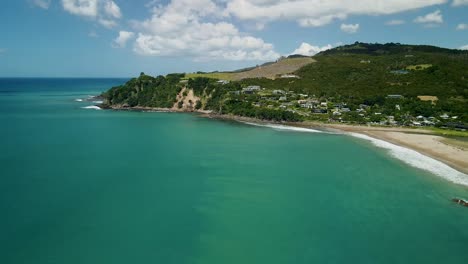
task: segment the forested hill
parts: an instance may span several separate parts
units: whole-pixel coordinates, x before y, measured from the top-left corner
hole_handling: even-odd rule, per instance
[[[389,122],[388,116],[398,124],[414,123],[417,116],[425,118],[431,117],[432,122],[425,119],[427,124],[468,123],[468,51],[455,50],[421,45],[405,45],[396,43],[382,44],[369,44],[356,42],[319,53],[312,58],[317,62],[308,64],[296,71],[273,79],[261,78],[244,79],[239,81],[221,82],[214,78],[224,75],[201,74],[194,78],[184,74],[173,74],[166,76],[151,77],[143,74],[121,86],[113,88],[104,94],[110,107],[120,106],[130,107],[139,106],[158,107],[211,110],[216,112],[243,115],[276,120],[294,120],[309,119],[332,120],[366,123],[371,122]],[[196,98],[189,104],[183,99],[190,90]]]

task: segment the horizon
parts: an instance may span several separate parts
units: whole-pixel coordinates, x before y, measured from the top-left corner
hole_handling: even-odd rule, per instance
[[[136,76],[142,71],[150,75],[165,75],[172,72],[221,71],[231,71],[274,61],[281,56],[296,54],[311,56],[328,49],[356,42],[375,43],[402,43],[410,45],[427,45],[453,49],[468,49],[468,20],[465,15],[468,10],[468,0],[393,1],[376,1],[360,0],[351,4],[340,0],[329,1],[325,4],[315,0],[292,1],[216,0],[151,0],[124,1],[120,0],[23,0],[8,3],[0,12],[3,21],[0,25],[0,29],[8,33],[0,39],[0,78],[128,78],[123,76]]]

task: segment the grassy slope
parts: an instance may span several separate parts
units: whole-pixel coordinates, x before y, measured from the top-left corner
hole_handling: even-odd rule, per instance
[[[300,58],[289,58],[281,60],[275,63],[264,65],[266,66],[259,66],[247,71],[237,72],[225,72],[203,73],[192,73],[186,74],[186,79],[190,78],[203,77],[216,79],[231,80],[240,80],[250,78],[264,78],[273,79],[279,75],[291,73],[295,72],[299,69],[311,63],[315,62],[315,60],[309,57],[304,57]]]

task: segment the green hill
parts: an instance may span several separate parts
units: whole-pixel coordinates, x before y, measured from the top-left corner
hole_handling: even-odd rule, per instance
[[[312,58],[304,57],[286,59],[283,63],[293,60],[309,60],[293,70],[289,69],[280,73],[293,73],[297,76],[280,78],[277,71],[279,63],[267,64],[263,68],[274,68],[275,73],[261,74],[247,74],[259,71],[258,67],[245,71],[229,74],[244,74],[244,78],[222,78],[232,80],[241,79],[227,84],[216,83],[216,76],[190,75],[177,75],[159,76],[155,78],[143,75],[122,86],[113,88],[103,95],[107,98],[107,104],[112,107],[118,105],[160,107],[168,107],[174,104],[177,95],[183,87],[193,89],[196,96],[200,98],[199,109],[210,110],[221,113],[228,113],[274,120],[333,120],[347,122],[410,125],[436,125],[440,126],[465,127],[468,122],[468,51],[454,50],[422,45],[405,45],[396,43],[382,44],[357,43],[346,45],[322,52]],[[260,90],[241,90],[248,86],[261,86]],[[184,77],[190,80],[184,81]]]

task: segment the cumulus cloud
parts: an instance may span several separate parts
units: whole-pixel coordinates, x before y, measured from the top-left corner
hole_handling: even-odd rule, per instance
[[[406,23],[404,20],[391,20],[389,21],[388,21],[384,24],[391,26],[402,25]]]
[[[44,9],[48,9],[50,7],[51,1],[52,0],[32,0],[32,3],[37,6]]]
[[[119,7],[115,2],[111,1],[106,1],[104,5],[104,10],[107,15],[111,17],[116,18],[118,19],[122,17],[122,15]]]
[[[141,55],[162,56],[178,56],[191,57],[196,60],[250,60],[261,61],[278,59],[279,54],[275,52],[272,44],[265,42],[261,39],[244,34],[233,24],[221,21],[223,17],[221,7],[211,0],[173,0],[166,5],[160,5],[154,8],[151,18],[143,21],[134,21],[134,28],[139,31],[134,46],[134,51]]]
[[[360,25],[358,24],[341,24],[340,29],[344,32],[349,34],[353,34],[359,31]]]
[[[443,17],[440,10],[436,10],[436,11],[427,14],[423,16],[418,16],[414,21],[415,23],[432,24],[439,24],[443,23]]]
[[[465,24],[461,23],[463,24],[458,24],[456,28],[458,30],[468,30],[468,24]]]
[[[468,50],[468,45],[465,45],[459,48],[461,50]]]
[[[303,42],[297,49],[293,51],[290,55],[295,55],[295,54],[307,56],[312,56],[320,52],[333,48],[333,46],[329,44],[325,46],[319,47],[321,46],[315,46],[311,45],[308,43]]]
[[[96,21],[103,26],[109,28],[115,27],[117,23],[116,19],[120,19],[122,16],[119,6],[115,2],[111,0],[62,0],[62,5],[64,10],[74,15],[86,17],[90,18]]]
[[[448,0],[414,0],[410,1],[404,0],[357,0],[353,1],[331,0],[296,0],[292,1],[278,0],[232,0],[227,3],[223,14],[231,15],[241,20],[261,21],[266,22],[280,20],[290,20],[297,21],[299,25],[306,27],[316,27],[331,23],[335,20],[341,20],[353,15],[388,15],[435,5],[444,4]]]
[[[452,6],[457,6],[468,5],[468,0],[455,0],[452,2]]]
[[[70,13],[75,15],[92,17],[96,17],[98,13],[98,0],[62,0],[63,9]]]
[[[134,37],[135,33],[127,31],[120,31],[119,34],[119,36],[113,41],[112,46],[115,48],[124,48],[129,40]]]

